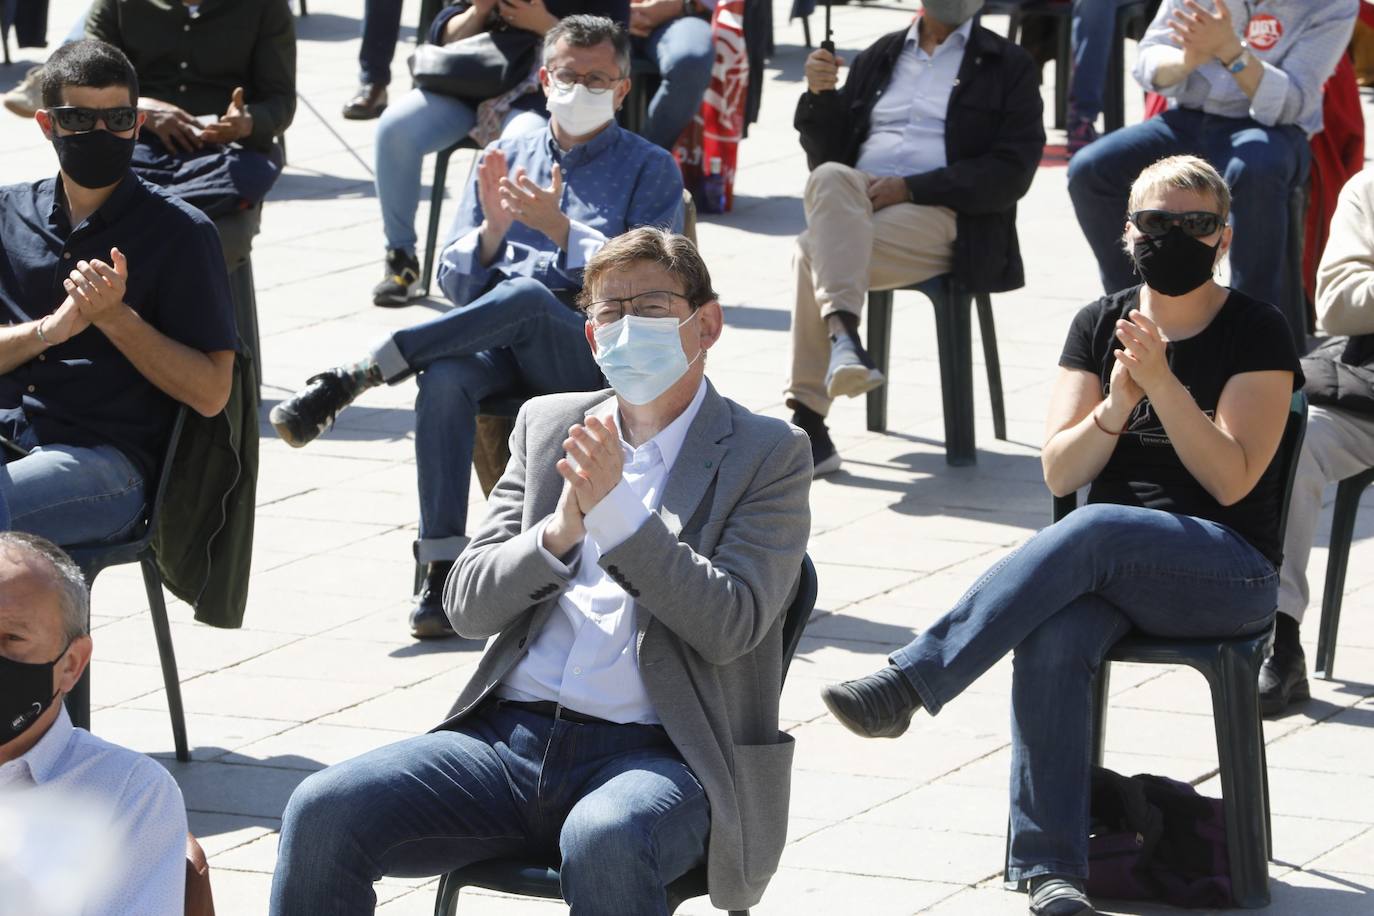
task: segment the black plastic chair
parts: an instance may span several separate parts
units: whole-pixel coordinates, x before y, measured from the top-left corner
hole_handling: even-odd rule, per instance
[[[1094,690],[1094,760],[1099,767],[1104,759],[1106,713],[1109,702],[1110,662],[1187,665],[1205,676],[1211,693],[1226,827],[1232,890],[1237,907],[1257,908],[1269,905],[1268,861],[1273,852],[1265,742],[1258,698],[1258,673],[1273,638],[1273,624],[1259,634],[1223,639],[1171,639],[1132,632],[1114,646],[1100,668]],[[1284,434],[1274,460],[1280,463],[1282,498],[1278,530],[1285,530],[1288,504],[1306,425],[1307,399],[1301,392],[1294,393]],[[1076,506],[1076,494],[1054,498],[1054,517],[1057,522]]]
[[[435,916],[456,916],[459,892],[464,887],[475,887],[528,897],[562,900],[560,877],[557,868],[505,858],[478,862],[447,873],[441,878],[436,897]],[[817,600],[817,578],[815,568],[809,556],[804,556],[795,595],[786,611],[783,629],[784,653],[783,680]],[[674,881],[666,889],[668,914],[672,914],[683,901],[707,895],[706,867],[701,866]],[[748,911],[732,911],[729,916],[747,916]]]
[[[151,545],[188,408],[179,406],[162,461],[155,490],[135,539],[121,544],[74,545],[64,548],[82,571],[88,587],[93,587],[97,575],[108,567],[132,563],[140,564],[148,598],[171,720],[177,760],[184,762],[190,760],[179,680],[161,577]],[[90,729],[90,687],[91,669],[90,664],[66,700],[69,714],[76,726]]]
[[[976,462],[973,404],[970,303],[976,301],[992,406],[995,438],[1006,440],[1006,425],[1002,386],[991,303],[989,294],[972,294],[949,273],[901,289],[920,292],[930,300],[935,310],[943,405],[947,463],[951,465],[970,465]],[[883,374],[889,377],[891,321],[893,290],[872,291],[868,292],[867,339],[868,351]],[[887,383],[867,393],[867,430],[884,433],[887,428]]]
[[[1362,493],[1374,482],[1374,467],[1345,479],[1338,484],[1330,536],[1326,578],[1324,590],[1315,668],[1316,673],[1327,680],[1333,677],[1337,634],[1350,549],[1353,541],[1354,525]]]
[[[478,144],[466,135],[463,139],[437,153],[432,184],[425,252],[422,273],[422,295],[429,296],[436,255],[436,249],[449,160],[454,153],[462,149],[479,150]],[[476,163],[477,157],[475,154],[469,167],[469,178]]]
[[[997,14],[1009,16],[1008,39],[1014,43],[1027,20],[1046,18],[1053,20],[1056,42],[1055,81],[1055,128],[1063,129],[1067,123],[1067,110],[1072,67],[1071,25],[1072,3],[1053,0],[1040,0],[1024,3],[989,0],[981,11],[982,15]],[[1104,123],[1106,131],[1110,132],[1124,126],[1125,64],[1124,43],[1127,36],[1138,32],[1148,23],[1147,13],[1149,5],[1143,0],[1132,0],[1118,5],[1104,93]],[[1114,2],[1114,0],[1095,0],[1095,2]]]

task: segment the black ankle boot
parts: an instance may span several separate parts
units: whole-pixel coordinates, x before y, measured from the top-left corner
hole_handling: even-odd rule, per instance
[[[442,598],[445,581],[455,561],[441,561],[428,564],[423,584],[415,606],[410,615],[411,635],[418,639],[442,638],[454,636],[455,632],[442,606]]]

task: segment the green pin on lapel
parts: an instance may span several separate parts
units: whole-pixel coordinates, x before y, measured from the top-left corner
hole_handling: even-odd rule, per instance
[[[709,460],[705,460],[705,467],[709,469],[710,468],[711,468],[713,463]]]

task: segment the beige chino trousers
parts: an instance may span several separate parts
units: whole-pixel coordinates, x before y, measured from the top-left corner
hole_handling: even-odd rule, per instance
[[[824,163],[810,174],[803,197],[807,228],[798,238],[794,255],[796,294],[792,324],[792,369],[785,395],[824,416],[832,404],[824,386],[831,346],[825,318],[838,311],[861,315],[867,291],[904,287],[950,271],[956,231],[956,215],[950,208],[906,203],[892,205],[875,212],[867,195],[867,175],[859,170],[836,163]]]

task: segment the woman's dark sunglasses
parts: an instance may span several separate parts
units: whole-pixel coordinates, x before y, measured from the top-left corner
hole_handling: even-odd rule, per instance
[[[1186,234],[1194,238],[1201,238],[1212,235],[1222,226],[1222,218],[1218,214],[1205,211],[1195,211],[1179,212],[1155,209],[1145,209],[1129,214],[1129,218],[1139,231],[1151,237],[1163,236],[1175,225],[1179,226]]]
[[[63,106],[47,109],[59,126],[65,130],[76,132],[87,132],[94,129],[98,121],[103,120],[108,130],[120,132],[132,129],[135,125],[137,118],[137,108],[130,106],[124,106],[101,109],[71,106]]]

